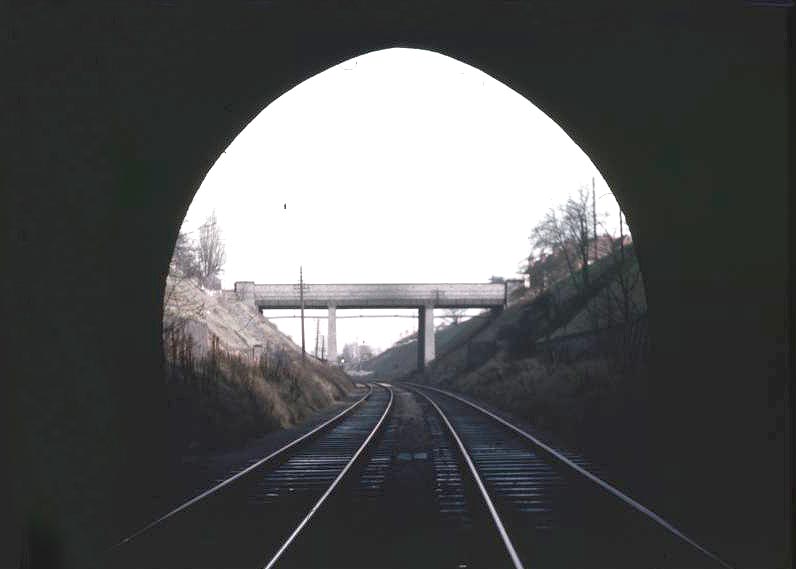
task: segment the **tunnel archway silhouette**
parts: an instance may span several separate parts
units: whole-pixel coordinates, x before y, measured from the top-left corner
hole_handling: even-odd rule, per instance
[[[486,281],[487,274],[504,274],[516,280],[517,264],[528,256],[528,237],[535,222],[553,205],[560,206],[575,189],[597,180],[594,227],[589,213],[589,232],[619,231],[617,206],[599,171],[562,128],[523,96],[482,71],[435,51],[394,48],[363,53],[310,77],[274,99],[247,124],[216,160],[197,190],[181,230],[196,238],[200,222],[213,209],[232,255],[228,255],[223,288],[229,291],[247,283],[292,283],[301,263],[316,287],[323,283],[465,283]],[[481,231],[469,231],[467,222],[480,218]],[[281,329],[296,339],[300,333],[295,326]],[[449,221],[443,230],[437,216],[442,210]],[[356,255],[340,253],[353,245],[359,249]],[[355,259],[368,257],[366,271]],[[480,263],[482,272],[462,270]],[[417,149],[403,141],[413,135]],[[437,320],[445,306],[435,305]],[[495,238],[501,231],[507,235],[503,242]],[[363,215],[378,221],[363,224]],[[422,140],[410,133],[425,132]],[[507,227],[517,227],[508,238]],[[417,225],[408,219],[426,219]]]
[[[20,504],[25,520],[42,519],[49,539],[72,565],[83,566],[97,547],[147,515],[158,485],[162,448],[157,439],[164,423],[160,331],[165,274],[179,226],[196,189],[218,155],[265,105],[304,79],[360,53],[399,45],[437,51],[483,70],[533,102],[561,126],[600,169],[630,219],[648,295],[653,351],[656,440],[663,486],[671,490],[672,507],[692,516],[695,536],[709,543],[740,544],[729,557],[748,565],[785,558],[789,504],[785,467],[788,442],[786,288],[786,99],[782,85],[784,17],[774,11],[727,6],[720,19],[708,9],[627,5],[597,6],[584,3],[539,8],[513,3],[490,11],[441,3],[419,10],[374,7],[347,11],[318,8],[312,15],[284,6],[253,5],[221,12],[199,10],[178,16],[171,8],[122,15],[112,7],[87,19],[73,10],[47,23],[27,13],[18,20],[31,23],[16,40],[24,46],[19,84],[25,95],[12,115],[25,127],[9,182],[20,189],[6,211],[16,274],[10,279],[10,294],[24,310],[9,311],[7,347],[14,353],[6,416],[22,456],[17,468],[27,487]],[[713,523],[729,499],[746,516],[723,528]],[[62,47],[52,54],[36,48],[62,38]],[[125,327],[108,307],[124,307]],[[45,329],[47,359],[38,355]],[[54,306],[60,330],[52,326]],[[759,488],[754,495],[736,489]],[[754,232],[752,241],[738,227]]]

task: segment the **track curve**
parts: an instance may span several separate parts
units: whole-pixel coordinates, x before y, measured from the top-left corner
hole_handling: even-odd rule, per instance
[[[483,479],[484,483],[517,546],[520,557],[527,566],[572,567],[633,567],[646,566],[680,568],[691,567],[730,567],[723,560],[677,530],[672,531],[673,526],[585,469],[574,461],[488,410],[456,394],[428,386],[404,384],[435,402],[461,435],[462,441]]]
[[[141,568],[150,567],[166,568],[177,567],[205,568],[216,567],[258,567],[271,566],[327,498],[381,428],[392,404],[392,391],[382,387],[371,387],[368,393],[344,411],[307,434],[206,492],[197,500],[148,526],[147,530],[137,532],[135,540],[129,539],[113,550],[109,562],[112,566]]]

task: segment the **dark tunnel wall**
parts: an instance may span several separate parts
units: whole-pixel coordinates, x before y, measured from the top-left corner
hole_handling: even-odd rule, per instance
[[[655,422],[661,487],[670,492],[670,507],[694,533],[744,567],[774,566],[786,558],[789,506],[786,472],[787,423],[787,235],[785,10],[737,5],[698,11],[668,1],[666,9],[626,2],[515,2],[487,8],[444,2],[349,8],[259,2],[207,11],[175,0],[138,7],[80,8],[71,3],[3,9],[13,89],[3,99],[8,149],[2,167],[4,248],[3,341],[9,366],[3,382],[14,488],[24,527],[36,529],[41,548],[66,564],[84,566],[96,550],[147,518],[162,470],[165,401],[162,390],[160,327],[165,272],[179,225],[199,184],[219,154],[263,107],[297,83],[339,62],[367,51],[397,46],[431,49],[478,67],[518,91],[556,120],[593,160],[626,210],[644,273],[653,342]]]

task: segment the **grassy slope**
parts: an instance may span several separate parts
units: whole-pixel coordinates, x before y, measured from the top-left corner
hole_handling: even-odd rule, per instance
[[[541,297],[535,297],[529,293],[515,300],[495,318],[468,320],[457,326],[450,326],[438,329],[436,333],[437,357],[430,370],[425,376],[428,381],[438,382],[450,375],[462,373],[466,370],[481,364],[502,350],[509,352],[515,357],[518,353],[533,351],[533,343],[540,338],[578,332],[585,325],[588,305],[595,300],[593,295],[585,296],[578,295],[570,280],[565,279],[551,286],[549,295],[555,298],[560,308],[554,319],[549,321],[540,318]],[[397,378],[415,374],[417,363],[417,349],[416,340],[410,339],[399,342],[370,361],[366,368],[385,378]],[[611,257],[604,257],[590,267],[591,278],[598,283],[611,275]],[[643,286],[636,299],[638,303],[644,304]],[[628,254],[632,256],[632,246],[627,248]]]
[[[275,429],[289,427],[299,423],[313,413],[345,397],[353,386],[350,380],[341,370],[310,360],[304,362],[292,360],[278,364],[265,358],[257,365],[237,356],[221,353],[214,357],[205,357],[189,366],[181,362],[167,365],[167,390],[172,421],[175,447],[199,447],[227,449],[244,444],[247,440]]]
[[[417,345],[416,334],[413,339],[409,338],[403,340],[362,365],[363,370],[373,371],[379,377],[387,379],[393,379],[405,376],[413,372],[417,366]],[[487,319],[479,317],[460,322],[460,324],[437,328],[435,335],[436,349],[439,354],[448,352],[461,342],[465,341],[487,324]]]
[[[252,307],[237,301],[231,293],[207,293],[194,282],[186,280],[179,283],[176,293],[183,306],[202,306],[203,310],[195,310],[185,329],[188,335],[179,339],[165,338],[167,380],[166,384],[172,421],[175,446],[227,448],[242,445],[249,439],[274,429],[293,426],[313,413],[343,399],[353,388],[353,383],[341,370],[308,358],[303,362],[298,347]],[[256,362],[250,357],[254,343],[262,345],[265,350],[263,357]],[[218,339],[218,348],[214,352],[211,348],[213,335]],[[165,323],[169,321],[170,313],[167,306]]]
[[[649,427],[646,418],[648,372],[643,365],[628,370],[606,356],[566,363],[554,362],[534,349],[536,340],[578,332],[588,328],[588,306],[597,297],[578,295],[568,279],[557,283],[550,292],[557,299],[561,310],[551,319],[545,318],[541,297],[533,298],[529,295],[510,306],[496,319],[480,330],[469,329],[469,341],[451,350],[438,350],[439,356],[425,373],[410,372],[405,375],[416,381],[429,383],[477,397],[526,421],[551,434],[566,447],[577,449],[594,459],[608,472],[622,473],[615,478],[627,487],[627,480],[634,480],[633,491],[638,495],[649,495],[655,491],[639,483],[652,478],[647,471],[647,439]],[[590,267],[592,280],[598,281],[611,275],[611,258],[604,258]],[[388,350],[380,356],[386,362],[399,358],[401,353]],[[635,299],[644,307],[643,284]],[[637,264],[632,264],[628,270],[637,270]]]

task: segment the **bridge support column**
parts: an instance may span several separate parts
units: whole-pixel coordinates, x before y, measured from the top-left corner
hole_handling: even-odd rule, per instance
[[[418,369],[423,370],[435,357],[434,315],[434,309],[433,305],[429,304],[419,309],[418,342]]]
[[[327,350],[327,361],[336,364],[337,360],[336,327],[336,305],[330,303],[327,308],[328,312]]]

